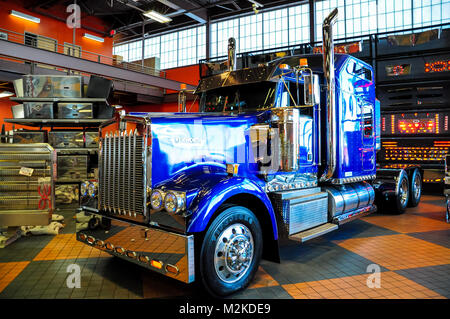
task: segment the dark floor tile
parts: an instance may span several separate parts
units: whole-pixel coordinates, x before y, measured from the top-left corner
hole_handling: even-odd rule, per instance
[[[280,248],[281,260],[281,264],[265,261],[262,262],[262,268],[280,284],[288,284],[350,276],[363,274],[367,273],[367,266],[374,263],[373,262],[341,247],[330,242],[324,241],[311,241],[301,245],[297,244],[290,244]],[[381,271],[387,271],[383,267]]]
[[[31,261],[51,240],[55,237],[52,235],[37,235],[33,236],[24,236],[18,239],[14,242],[4,248],[0,249],[0,262],[8,262]]]
[[[401,270],[395,272],[421,285],[434,291],[447,298],[450,298],[450,264],[445,264],[447,265],[442,265]]]
[[[417,238],[436,244],[449,248],[450,248],[450,231],[448,230],[442,230],[440,231],[436,231],[417,233],[410,233],[407,235]]]

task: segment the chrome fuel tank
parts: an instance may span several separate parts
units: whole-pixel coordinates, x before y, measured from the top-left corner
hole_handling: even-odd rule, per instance
[[[336,185],[323,187],[322,190],[328,192],[329,196],[328,207],[328,213],[331,218],[372,205],[375,198],[375,193],[373,188],[368,182],[361,182],[342,185]]]

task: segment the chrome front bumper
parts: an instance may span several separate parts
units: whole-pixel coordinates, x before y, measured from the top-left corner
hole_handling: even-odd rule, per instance
[[[194,235],[185,236],[151,227],[146,227],[128,222],[118,220],[96,214],[89,211],[85,211],[85,215],[89,215],[90,219],[89,223],[77,223],[77,240],[86,244],[144,267],[180,281],[187,283],[193,282],[195,278],[194,245]]]

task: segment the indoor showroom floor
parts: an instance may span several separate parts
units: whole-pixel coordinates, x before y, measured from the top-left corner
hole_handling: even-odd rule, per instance
[[[256,277],[248,289],[231,296],[231,298],[297,298],[301,299],[332,298],[336,299],[373,298],[450,298],[450,224],[445,223],[445,204],[444,197],[425,195],[418,207],[408,209],[404,215],[390,215],[377,213],[346,224],[336,231],[302,244],[291,244],[281,248],[282,264],[262,261]],[[187,285],[151,272],[134,264],[119,259],[75,241],[74,209],[64,211],[66,227],[57,235],[23,237],[0,251],[0,298],[184,298],[188,296],[203,297],[207,294],[198,286]],[[81,272],[81,288],[68,288],[66,282],[68,276],[67,267],[72,264],[80,265]],[[381,271],[379,288],[369,288],[367,283],[377,265]]]

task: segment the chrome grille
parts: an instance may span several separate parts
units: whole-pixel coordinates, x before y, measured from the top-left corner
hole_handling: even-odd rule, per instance
[[[138,135],[137,131],[121,132],[108,133],[102,140],[102,145],[100,163],[100,181],[99,190],[100,208],[113,213],[131,216],[141,215],[144,214],[144,187],[145,183],[144,178],[143,158],[144,142],[143,137]]]

